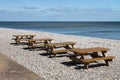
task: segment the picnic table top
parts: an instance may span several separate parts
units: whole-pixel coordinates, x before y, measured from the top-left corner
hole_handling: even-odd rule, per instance
[[[33,34],[28,34],[30,35],[12,35],[15,37],[27,36],[37,36]]]
[[[85,49],[77,48],[71,49],[70,51],[81,54],[91,53],[95,52],[99,52],[108,51],[110,49],[107,48],[95,47],[91,48],[83,48]]]
[[[46,44],[50,47],[59,46],[72,45],[77,44],[74,42],[62,42],[58,43],[54,43]]]
[[[38,39],[34,39],[28,40],[32,42],[33,41],[50,41],[54,39],[48,38],[40,38]]]

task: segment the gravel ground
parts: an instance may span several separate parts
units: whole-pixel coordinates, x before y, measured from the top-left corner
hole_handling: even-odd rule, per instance
[[[0,53],[3,53],[18,63],[22,65],[32,71],[41,76],[42,76],[47,80],[120,80],[120,40],[116,40],[104,39],[94,38],[79,36],[65,35],[53,33],[39,32],[30,31],[22,30],[10,29],[0,28],[0,45],[1,45],[0,49]],[[18,45],[20,46],[13,45],[14,41],[12,40],[11,40],[13,36],[11,36],[16,34],[34,34],[38,35],[34,38],[51,38],[54,40],[51,42],[57,42],[72,41],[78,43],[74,46],[77,47],[81,48],[96,47],[103,47],[111,49],[107,52],[107,55],[112,55],[116,57],[113,61],[114,62],[110,62],[110,66],[109,67],[105,66],[96,66],[91,67],[87,70],[82,67],[84,65],[80,64],[74,65],[70,63],[71,60],[67,57],[61,57],[49,58],[49,56],[44,54],[46,54],[46,51],[42,50],[39,50],[31,51],[27,49],[23,49],[27,47],[27,45]]]

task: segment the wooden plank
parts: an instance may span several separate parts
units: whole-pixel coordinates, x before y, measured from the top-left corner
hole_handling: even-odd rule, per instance
[[[65,53],[69,51],[67,50],[56,50],[52,51],[52,53],[57,54],[61,53]]]
[[[42,38],[38,39],[33,39],[29,40],[30,42],[39,41],[52,41],[54,39],[46,38]]]
[[[74,42],[62,42],[60,43],[52,43],[47,45],[50,47],[56,47],[69,45],[74,45],[76,43]]]
[[[28,34],[30,35],[12,35],[15,37],[27,36],[37,36],[33,34]]]
[[[113,56],[101,57],[97,58],[85,59],[84,60],[76,58],[76,56],[71,56],[69,57],[73,62],[78,63],[83,63],[87,70],[88,68],[89,63],[101,60],[104,60],[107,66],[109,66],[109,62],[107,61],[112,61],[112,59],[116,58]]]
[[[92,58],[90,59],[80,60],[84,63],[88,63],[97,61],[102,60],[111,60],[116,57],[112,56],[106,56],[108,57],[104,57]]]
[[[95,52],[101,52],[109,50],[108,48],[95,47],[93,48],[83,48],[85,49],[77,48],[71,49],[71,51],[76,53],[85,54]]]

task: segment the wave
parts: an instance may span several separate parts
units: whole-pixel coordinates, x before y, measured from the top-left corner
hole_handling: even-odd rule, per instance
[[[107,30],[105,31],[91,31],[88,33],[120,33],[120,30],[113,30],[109,31]]]
[[[113,30],[107,31],[109,30],[106,30],[102,31],[76,31],[78,32],[72,31],[74,32],[70,31],[71,32],[67,31],[69,32],[64,32],[62,33],[68,34],[72,34],[85,33],[119,33],[120,35],[120,30]]]

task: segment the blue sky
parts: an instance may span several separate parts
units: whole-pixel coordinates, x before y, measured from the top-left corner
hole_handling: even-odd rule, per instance
[[[120,0],[0,0],[0,21],[120,21]]]

